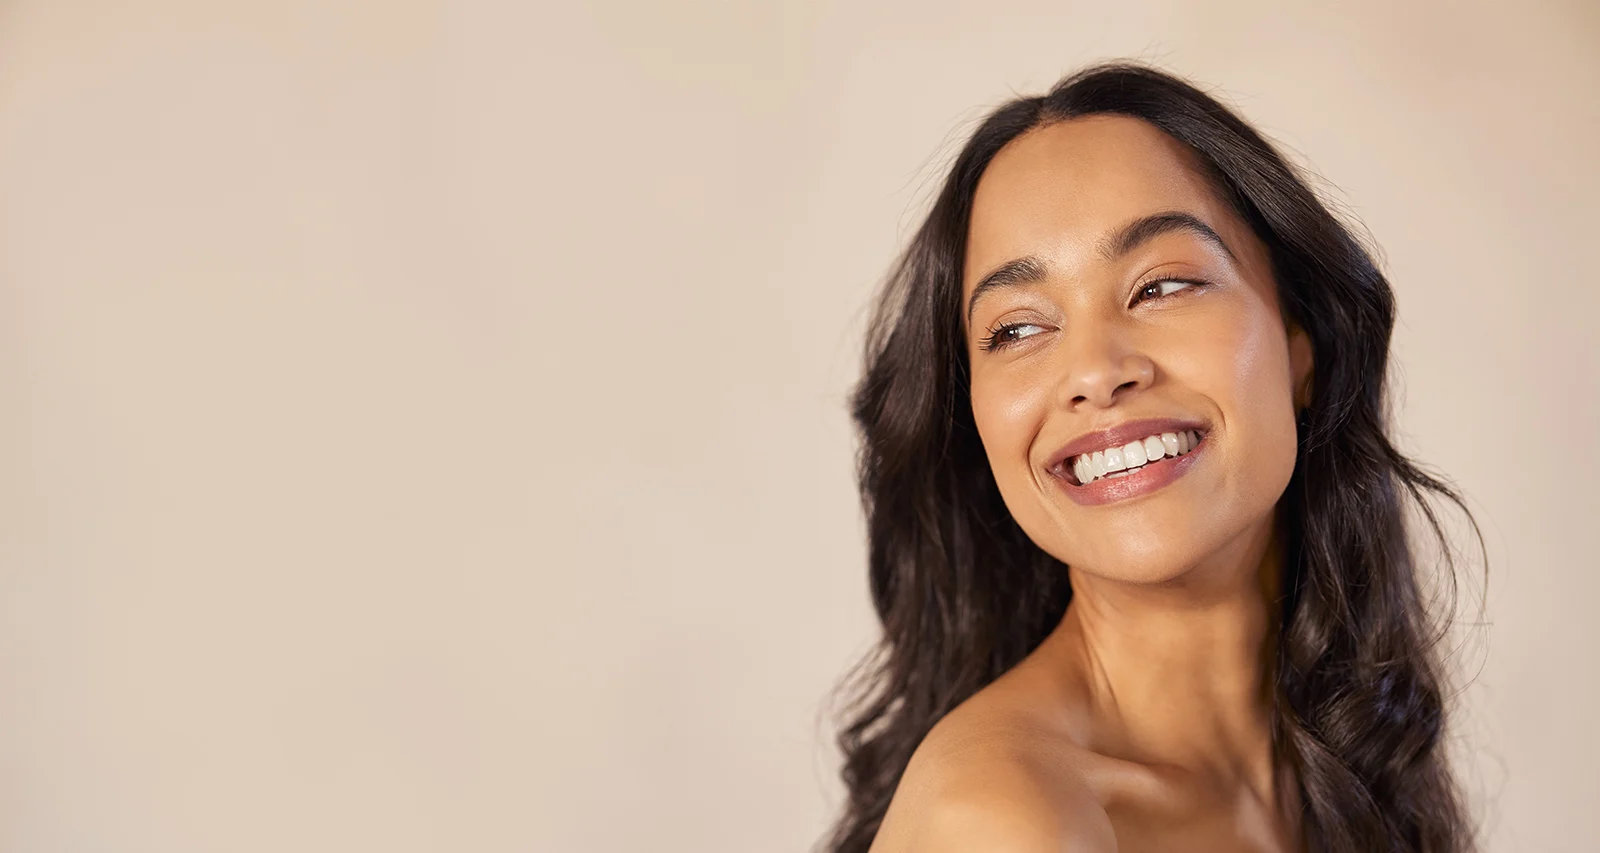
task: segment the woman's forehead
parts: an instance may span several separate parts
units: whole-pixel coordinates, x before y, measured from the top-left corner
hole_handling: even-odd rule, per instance
[[[1228,227],[1226,209],[1218,201],[1195,153],[1145,121],[1125,116],[1094,116],[1069,120],[1031,131],[1009,143],[995,156],[979,181],[969,222],[964,282],[969,287],[984,271],[1011,258],[1027,255],[1051,258],[1055,264],[1069,269],[1088,259],[1105,236],[1130,221],[1156,212],[1178,210],[1192,213],[1221,230]]]

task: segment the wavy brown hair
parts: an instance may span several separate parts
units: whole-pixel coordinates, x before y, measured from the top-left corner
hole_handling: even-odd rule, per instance
[[[1408,506],[1432,529],[1446,567],[1454,569],[1448,539],[1433,502],[1444,501],[1472,517],[1457,491],[1398,451],[1387,435],[1386,376],[1395,309],[1392,291],[1370,254],[1271,145],[1224,105],[1183,80],[1144,65],[1110,62],[1072,74],[1042,96],[1016,98],[991,112],[958,154],[929,213],[888,277],[867,336],[865,370],[851,401],[861,440],[857,478],[868,522],[870,593],[884,632],[879,646],[854,670],[839,738],[848,800],[824,848],[831,853],[861,853],[869,847],[913,751],[940,718],[1031,653],[1060,621],[1072,596],[1066,566],[1030,541],[1005,507],[974,424],[958,305],[968,220],[978,180],[997,151],[1027,130],[1081,116],[1111,113],[1145,120],[1198,154],[1214,187],[1267,247],[1286,314],[1309,334],[1316,358],[1312,398],[1299,424],[1296,467],[1279,506],[1289,534],[1276,653],[1273,728],[1274,748],[1296,771],[1308,844],[1319,853],[1456,852],[1475,849],[1474,831],[1446,757],[1446,698],[1440,645],[1453,615],[1457,581],[1450,570],[1440,619],[1425,599],[1407,529]]]

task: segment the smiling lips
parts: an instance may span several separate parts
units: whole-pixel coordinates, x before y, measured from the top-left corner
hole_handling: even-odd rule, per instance
[[[1208,447],[1209,425],[1200,421],[1176,418],[1154,418],[1131,421],[1080,436],[1055,452],[1046,462],[1046,470],[1074,502],[1086,505],[1098,505],[1122,501],[1158,490],[1179,478],[1191,468],[1201,452]]]
[[[1186,454],[1201,442],[1198,430],[1189,429],[1176,432],[1165,432],[1134,440],[1124,445],[1077,455],[1067,460],[1064,470],[1070,474],[1074,485],[1085,485],[1102,478],[1127,476],[1148,463]]]

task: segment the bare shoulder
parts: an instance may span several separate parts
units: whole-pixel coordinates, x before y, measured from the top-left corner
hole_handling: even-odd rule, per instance
[[[1024,714],[1010,711],[1001,703],[979,701],[962,706],[941,721],[918,746],[896,791],[871,853],[962,853],[982,850],[1015,853],[1115,853],[1117,846],[1111,823],[1099,799],[1081,772],[1080,757],[1059,733]]]

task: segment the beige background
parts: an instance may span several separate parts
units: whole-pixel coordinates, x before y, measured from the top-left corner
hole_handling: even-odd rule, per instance
[[[820,835],[839,795],[823,703],[827,689],[872,639],[844,398],[857,368],[864,305],[957,143],[988,106],[1096,58],[1145,57],[1212,85],[1329,182],[1328,191],[1380,241],[1398,293],[1401,440],[1472,494],[1492,550],[1488,634],[1464,645],[1458,663],[1476,672],[1462,726],[1466,774],[1496,851],[1592,851],[1600,799],[1596,593],[1596,351],[1600,12],[1594,3],[1354,4],[1333,15],[1296,3],[856,2],[530,4],[467,2],[18,0],[0,5],[0,846],[5,851],[800,851]]]

